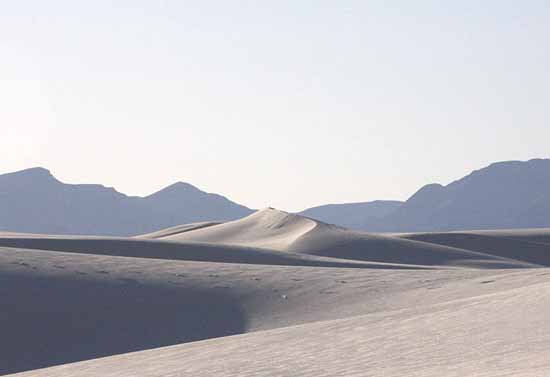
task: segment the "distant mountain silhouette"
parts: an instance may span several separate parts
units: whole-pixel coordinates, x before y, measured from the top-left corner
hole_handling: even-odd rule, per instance
[[[364,229],[366,222],[371,222],[375,223],[382,218],[393,212],[404,203],[400,201],[378,200],[379,201],[339,204],[329,204],[311,208],[301,212],[300,214],[330,224],[336,224],[343,227],[351,229]]]
[[[65,184],[59,181],[45,168],[33,168],[0,176],[0,231],[58,234],[101,235],[127,236],[146,233],[181,224],[205,221],[226,221],[233,220],[252,214],[252,210],[229,200],[220,195],[206,193],[187,183],[178,182],[146,197],[133,197],[124,195],[111,188],[93,184]],[[494,163],[446,186],[430,184],[423,187],[405,202],[387,201],[326,205],[305,210],[300,214],[325,222],[349,228],[378,232],[409,232],[490,229],[550,227],[550,159],[536,159],[525,162],[513,161]]]
[[[366,220],[363,228],[375,231],[438,231],[468,229],[529,228],[538,227],[550,227],[550,159],[534,159],[526,162],[512,161],[495,163],[487,167],[473,172],[467,176],[446,186],[435,184],[424,186],[400,207],[379,221]]]
[[[0,231],[24,232],[54,234],[107,235],[123,236],[140,234],[179,224],[210,220],[228,221],[249,215],[252,210],[229,200],[220,195],[206,193],[187,183],[179,182],[147,197],[133,197],[124,195],[111,188],[93,184],[65,184],[59,181],[45,168],[33,168],[17,172],[0,175]]]
[[[380,216],[373,215],[372,209],[364,203],[320,207],[304,211],[303,214],[312,216],[321,220],[339,225],[376,232],[408,232],[492,229],[550,227],[550,159],[535,159],[528,161],[511,161],[494,163],[446,186],[431,184],[424,186],[404,203],[400,205],[394,203],[383,208],[389,212]]]

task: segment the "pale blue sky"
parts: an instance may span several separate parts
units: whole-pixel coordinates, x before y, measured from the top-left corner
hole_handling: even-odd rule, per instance
[[[433,182],[447,183],[494,161],[550,156],[550,3],[546,1],[228,1],[0,1],[0,173],[36,166],[48,167],[59,179],[71,183],[102,183],[129,194],[146,195],[180,179],[208,191],[220,193],[251,207],[273,206],[291,211],[326,203],[406,198],[423,184]]]

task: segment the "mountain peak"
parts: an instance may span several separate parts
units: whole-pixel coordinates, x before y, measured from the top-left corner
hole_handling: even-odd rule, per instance
[[[481,170],[496,168],[505,168],[514,166],[515,167],[529,166],[542,165],[548,166],[550,163],[550,159],[540,158],[535,158],[525,161],[515,160],[501,161],[492,163],[484,168],[480,169]]]
[[[0,175],[0,179],[1,178],[18,181],[23,181],[26,183],[34,183],[38,181],[43,181],[58,182],[58,180],[53,176],[49,170],[42,167],[34,167],[6,174]]]
[[[66,184],[57,180],[46,168],[36,167],[0,176],[0,231],[58,234],[101,235],[124,236],[148,233],[175,225],[215,220],[220,222],[234,220],[248,215],[253,211],[217,194],[206,193],[186,182],[177,182],[148,197],[131,197],[118,192],[112,188],[96,184]]]
[[[43,167],[39,166],[35,167],[34,167],[27,169],[26,170],[38,172],[41,172],[50,174],[50,171],[47,169]]]
[[[407,202],[410,206],[411,203],[422,203],[431,200],[434,196],[438,196],[442,194],[445,190],[445,186],[437,183],[433,183],[431,184],[427,184],[422,187],[407,200]]]
[[[9,174],[19,175],[46,176],[52,176],[51,172],[47,169],[43,167],[31,167],[33,168],[24,169],[16,172],[10,173]]]
[[[179,189],[193,190],[197,190],[202,191],[195,186],[187,182],[179,181],[175,183],[170,186],[176,187]]]
[[[194,186],[191,184],[185,182],[179,181],[168,186],[148,196],[148,198],[155,198],[167,196],[172,196],[182,194],[207,195],[207,193]]]
[[[189,183],[181,181],[178,181],[166,187],[165,189],[175,190],[182,191],[202,191],[195,186]]]
[[[263,227],[272,228],[279,228],[286,225],[295,223],[300,222],[305,222],[309,223],[314,220],[298,214],[288,213],[288,212],[271,207],[269,207],[259,210],[242,220],[252,221]]]

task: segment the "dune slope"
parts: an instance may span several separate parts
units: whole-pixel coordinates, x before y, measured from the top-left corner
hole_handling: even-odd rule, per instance
[[[163,239],[175,241],[183,241],[187,240],[234,245],[266,248],[284,251],[288,250],[293,243],[302,236],[317,227],[320,223],[314,220],[301,216],[270,208],[255,212],[251,215],[241,219],[206,228],[169,236]]]
[[[170,242],[159,240],[153,240],[130,238],[87,237],[23,235],[8,235],[2,236],[0,233],[0,246],[9,247],[83,254],[119,256],[128,257],[162,259],[188,261],[201,261],[223,263],[304,266],[363,268],[406,269],[417,268],[429,268],[425,266],[419,266],[363,261],[355,261],[295,253],[284,253],[274,250],[249,247],[243,246],[193,242]]]
[[[405,234],[401,236],[403,238],[466,249],[495,256],[525,261],[525,262],[547,266],[550,266],[550,243],[545,243],[532,241],[538,234],[539,238],[541,233],[520,233],[518,237],[513,235],[517,232],[507,232],[503,231],[496,233],[489,233],[470,231],[468,232],[428,233]]]
[[[26,376],[53,376],[300,375],[364,375],[366,366],[375,375],[453,375],[473,374],[478,368],[490,374],[497,370],[484,364],[505,366],[499,356],[532,369],[510,369],[515,372],[536,371],[543,366],[544,347],[550,346],[544,331],[535,332],[546,312],[549,271],[540,267],[549,263],[544,231],[489,234],[465,233],[381,235],[352,231],[296,215],[268,208],[241,220],[224,223],[200,223],[177,226],[137,238],[121,238],[0,234],[0,291],[4,303],[0,318],[0,374],[29,371]],[[520,330],[527,339],[516,341]],[[521,350],[534,351],[523,355]]]
[[[518,229],[496,230],[482,230],[473,232],[473,233],[481,235],[496,237],[504,239],[511,239],[536,243],[546,244],[550,244],[550,228],[535,228],[531,229]]]
[[[532,270],[527,273],[511,275],[519,286],[487,294],[480,292],[468,298],[449,300],[429,305],[418,305],[404,310],[391,310],[349,318],[319,322],[144,351],[31,372],[19,376],[53,377],[130,376],[139,375],[144,377],[173,376],[340,376],[462,376],[466,375],[499,376],[544,376],[550,367],[549,349],[550,345],[550,332],[540,330],[546,328],[550,305],[550,284],[547,272]]]
[[[3,299],[3,307],[0,319],[0,351],[2,355],[1,374],[204,339],[306,323],[405,307],[413,303],[438,301],[443,297],[462,297],[463,285],[489,290],[499,288],[496,284],[480,284],[479,279],[490,275],[489,271],[475,270],[396,270],[390,276],[387,270],[256,265],[148,259],[21,249],[0,248],[0,289]]]
[[[477,251],[418,241],[353,231],[320,222],[306,217],[269,208],[257,212],[245,218],[209,227],[170,235],[160,239],[181,242],[205,242],[240,246],[266,248],[282,251],[336,258],[395,264],[491,268],[505,268],[536,267],[537,263],[483,253]]]

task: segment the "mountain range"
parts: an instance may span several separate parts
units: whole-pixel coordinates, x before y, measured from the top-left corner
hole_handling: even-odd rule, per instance
[[[403,203],[382,201],[317,207],[303,212],[306,216],[352,228],[377,232],[425,232],[476,229],[505,229],[550,227],[550,159],[534,159],[527,161],[510,161],[491,164],[445,186],[438,184],[427,184]]]
[[[94,184],[66,184],[59,181],[45,168],[32,168],[0,176],[0,231],[52,234],[104,235],[123,236],[142,234],[177,225],[206,221],[226,222],[247,216],[255,211],[217,194],[207,193],[188,183],[178,182],[146,197],[127,196],[112,188]],[[445,186],[438,184],[429,184],[421,188],[405,202],[386,200],[359,203],[331,204],[307,209],[300,214],[314,219],[348,228],[376,232],[401,232],[446,231],[472,229],[501,229],[550,227],[550,159],[535,159],[527,161],[498,162],[474,172]]]
[[[125,236],[146,233],[179,224],[210,220],[229,221],[246,216],[253,212],[251,209],[235,203],[220,195],[207,193],[187,183],[178,182],[146,197],[127,196],[112,188],[94,184],[66,184],[59,181],[45,168],[33,168],[0,176],[0,231],[53,234],[106,235]]]

